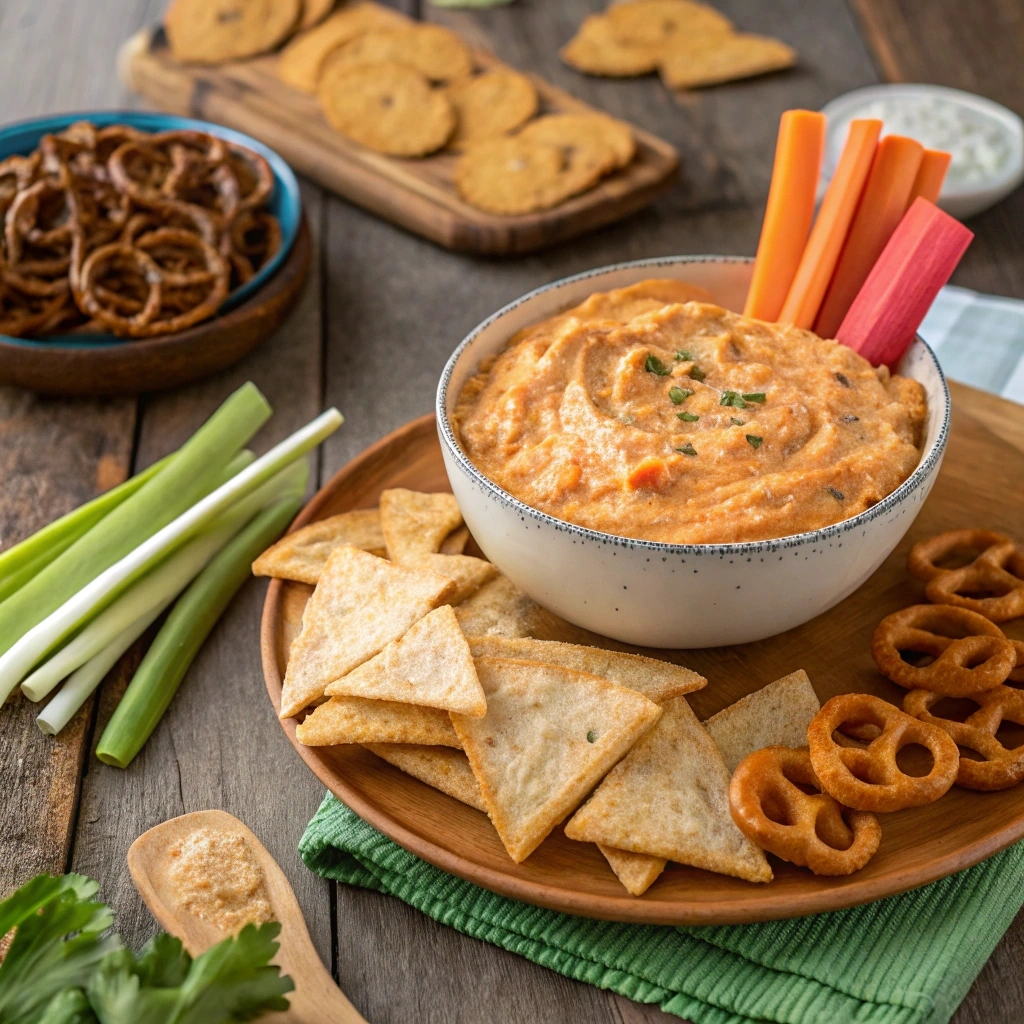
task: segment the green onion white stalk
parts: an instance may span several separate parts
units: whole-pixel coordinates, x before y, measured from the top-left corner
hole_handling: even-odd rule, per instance
[[[146,742],[169,705],[191,663],[233,596],[251,574],[251,564],[262,551],[281,535],[301,506],[303,499],[300,493],[284,497],[265,509],[227,544],[196,578],[175,605],[155,639],[108,724],[96,748],[97,757],[106,764],[126,768]]]
[[[230,396],[211,418],[186,442],[167,465],[116,507],[0,605],[0,654],[10,654],[31,635],[34,639],[7,663],[21,665],[20,670],[4,672],[0,685],[0,703],[5,699],[31,665],[81,624],[81,617],[54,614],[69,606],[80,608],[75,598],[114,566],[124,562],[158,532],[195,505],[207,493],[223,469],[271,414],[270,406],[254,385],[247,384]],[[110,603],[129,582],[148,567],[148,562],[139,562],[126,574],[93,593],[92,609],[99,602]],[[23,663],[28,650],[33,651],[29,662]]]
[[[341,425],[343,417],[332,408],[277,445],[251,465],[149,537],[119,560],[93,577],[70,598],[10,644],[0,658],[0,703],[4,700],[39,660],[64,639],[98,613],[129,585],[175,548],[205,528],[218,514],[265,483],[286,466],[317,445]],[[186,462],[186,450],[213,421],[209,421],[181,450],[171,466],[146,486],[151,486]],[[112,518],[145,493],[145,487],[117,508],[79,543],[84,543],[96,531],[106,526]],[[25,586],[12,600],[16,600],[30,588]],[[62,558],[75,551],[74,544]],[[57,559],[49,568],[57,566],[62,559]]]

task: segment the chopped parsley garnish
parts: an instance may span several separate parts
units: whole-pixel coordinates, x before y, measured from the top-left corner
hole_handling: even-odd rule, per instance
[[[676,451],[691,457],[697,456],[697,452],[694,448],[692,444],[689,443],[681,447],[675,448]]]
[[[757,435],[747,434],[746,437],[747,442],[754,448],[758,449],[763,442],[763,438]]]
[[[845,388],[849,389],[854,388],[848,377],[841,373],[835,373],[835,377],[839,384]]]
[[[685,422],[695,422],[699,420],[699,415],[684,411],[677,414],[677,418]]]
[[[735,417],[731,417],[730,422],[734,425],[740,426],[745,425],[745,421]]]
[[[766,393],[744,393],[742,396],[743,400],[749,403],[763,404],[766,399]]]
[[[836,500],[841,501],[845,500],[845,495],[835,487],[829,486],[826,489]]]
[[[645,361],[644,367],[646,371],[661,376],[668,376],[672,372],[657,357],[652,354],[648,354]]]
[[[693,361],[693,355],[689,351],[683,350],[677,350],[674,357],[675,361]]]
[[[720,406],[730,406],[741,409],[747,408],[743,397],[737,392],[730,390],[725,390],[722,394],[720,401]]]
[[[592,744],[596,741],[597,735],[596,731],[592,730],[589,730],[586,737],[587,738],[587,742]]]
[[[695,364],[690,371],[690,377],[695,380],[702,381],[706,379],[706,373],[697,366]]]
[[[677,405],[681,404],[694,393],[692,390],[684,389],[677,386],[672,386],[669,391],[669,397],[673,404]]]

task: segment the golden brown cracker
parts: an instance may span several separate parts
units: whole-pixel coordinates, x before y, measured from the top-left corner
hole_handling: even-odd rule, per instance
[[[322,746],[359,743],[406,743],[460,747],[460,742],[452,726],[449,714],[438,709],[385,700],[378,700],[349,696],[331,698],[316,707],[296,728],[296,740],[308,746]]]
[[[696,88],[728,82],[788,68],[796,64],[796,51],[780,41],[769,37],[746,34],[738,34],[695,40],[666,54],[660,64],[661,78],[667,86],[674,89]]]
[[[600,851],[611,867],[619,880],[631,895],[641,896],[661,874],[667,863],[667,859],[618,849],[601,844],[597,844]]]
[[[635,152],[635,145],[631,131],[626,125],[599,114],[550,114],[529,123],[520,133],[520,137],[556,145],[561,147],[567,166],[595,169],[599,176],[625,166],[631,161]]]
[[[451,84],[446,92],[456,111],[457,119],[456,129],[449,143],[453,147],[461,147],[505,135],[522,125],[536,113],[538,105],[537,92],[528,76],[507,68],[500,68]]]
[[[433,82],[451,82],[468,76],[472,71],[473,65],[471,53],[461,38],[449,30],[438,25],[410,23],[406,26],[368,31],[338,47],[329,57],[324,67],[324,74],[331,68],[351,67],[394,62],[414,68]]]
[[[438,552],[449,535],[464,522],[456,500],[451,493],[443,492],[428,493],[401,488],[392,488],[381,492],[380,502],[381,525],[389,556],[394,562],[403,563],[425,554]]]
[[[661,52],[661,45],[633,44],[625,41],[617,34],[613,25],[606,15],[592,15],[585,19],[574,36],[560,51],[560,56],[565,63],[576,70],[587,74],[608,77],[629,77],[647,74],[657,70]]]
[[[335,4],[335,0],[302,0],[302,11],[298,27],[298,31],[305,31],[322,22],[333,9]]]
[[[465,753],[452,747],[390,743],[375,743],[363,745],[378,756],[411,776],[469,806],[486,813],[486,808],[477,782]]]
[[[679,37],[721,36],[731,33],[732,25],[728,18],[709,6],[687,0],[629,0],[629,2],[615,4],[608,9],[606,14],[617,36],[624,42],[636,45],[660,45]]]
[[[250,57],[271,50],[285,40],[299,21],[302,0],[173,0],[164,17],[164,26],[172,53],[178,60],[195,63],[218,63]]]
[[[327,120],[336,130],[373,150],[390,155],[408,157],[426,155],[444,146],[455,127],[455,112],[443,93],[433,88],[421,73],[402,64],[386,63],[350,68],[339,66],[325,68],[318,87],[318,95]]]

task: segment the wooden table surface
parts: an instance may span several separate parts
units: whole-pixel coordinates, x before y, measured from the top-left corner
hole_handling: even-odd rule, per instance
[[[627,259],[678,253],[750,254],[755,249],[780,112],[794,106],[817,108],[840,93],[881,80],[926,81],[975,90],[1024,114],[1024,6],[1016,0],[714,0],[742,29],[776,34],[799,49],[802,65],[791,73],[710,89],[677,101],[653,79],[607,81],[579,76],[561,65],[555,51],[599,0],[524,0],[489,12],[444,11],[408,0],[404,9],[453,25],[508,60],[672,141],[684,160],[680,184],[653,207],[618,225],[538,255],[507,262],[449,254],[307,184],[302,191],[320,254],[301,303],[284,328],[238,367],[174,393],[105,401],[53,400],[0,389],[0,548],[13,543],[181,444],[231,390],[250,378],[266,393],[277,413],[255,443],[261,450],[332,404],[348,418],[319,454],[319,480],[325,479],[369,443],[432,406],[438,372],[457,341],[484,316],[530,288],[585,268]],[[276,856],[295,888],[317,947],[354,1003],[372,1024],[491,1021],[636,1024],[676,1018],[564,978],[441,926],[393,898],[324,882],[301,866],[295,846],[323,791],[288,745],[265,696],[258,657],[258,621],[265,583],[252,580],[242,591],[206,645],[156,734],[127,772],[101,765],[90,752],[125,683],[122,664],[57,740],[42,737],[32,722],[36,708],[18,695],[0,710],[0,896],[39,871],[77,870],[96,877],[126,939],[138,944],[156,929],[130,882],[123,857],[132,840],[151,825],[187,811],[221,807],[241,817]],[[0,123],[50,112],[138,106],[117,81],[114,62],[119,42],[160,16],[162,0],[4,0],[0,7]],[[1024,190],[970,223],[977,236],[955,280],[980,290],[1024,298]],[[1024,1019],[1024,919],[1019,916],[955,1016],[956,1024],[1009,1024]],[[960,391],[955,401],[1024,448],[1024,424],[1015,412]]]

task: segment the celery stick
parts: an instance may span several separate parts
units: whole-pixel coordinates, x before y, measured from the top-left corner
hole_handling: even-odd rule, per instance
[[[97,614],[131,583],[181,543],[196,534],[229,505],[255,490],[272,477],[284,466],[295,461],[333,432],[344,421],[337,409],[330,409],[277,445],[250,466],[151,536],[118,562],[102,572],[66,602],[22,636],[0,658],[0,704],[9,695],[35,663],[67,636]],[[174,470],[184,459],[184,447],[168,472]],[[121,509],[117,509],[95,529],[101,528]],[[123,504],[123,508],[144,493],[144,489]],[[27,591],[27,586],[10,600],[15,600]],[[74,545],[66,554],[76,550]]]
[[[66,514],[0,554],[0,601],[4,600],[23,585],[90,529],[115,507],[136,491],[171,461],[176,455],[172,453],[143,471]]]
[[[308,478],[308,468],[304,460],[287,467],[256,491],[221,513],[202,534],[175,551],[93,619],[69,642],[28,676],[22,684],[22,692],[33,701],[42,700],[63,679],[102,651],[135,621],[155,607],[165,608],[231,538],[280,492],[303,494]]]
[[[284,531],[302,504],[301,495],[281,499],[263,511],[220,552],[196,578],[175,605],[138,669],[102,736],[96,750],[98,759],[110,765],[126,768],[148,739],[169,705],[193,659],[234,595],[250,575],[252,561]]]
[[[115,508],[0,606],[0,654],[11,649],[29,632],[98,576],[199,500],[219,473],[270,415],[269,405],[253,384],[247,384],[234,393],[177,453],[173,460],[138,490]],[[33,656],[33,662],[79,624],[75,622],[57,631],[50,631],[46,645]],[[0,703],[14,687],[0,683]],[[117,596],[112,588],[102,595],[105,604]]]

